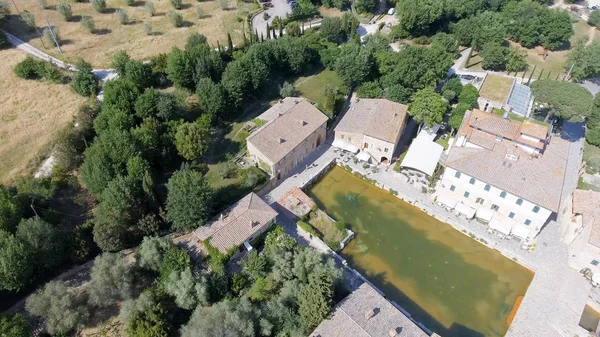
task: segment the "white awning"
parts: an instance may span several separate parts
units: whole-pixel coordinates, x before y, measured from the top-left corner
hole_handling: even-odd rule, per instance
[[[478,208],[476,213],[476,217],[486,222],[490,222],[492,219],[494,215],[494,213],[491,209],[483,208]]]
[[[371,155],[367,152],[363,150],[356,156],[359,160],[367,162],[369,162],[371,158]]]
[[[469,206],[462,203],[457,203],[455,207],[455,210],[460,213],[464,215],[469,219],[472,219],[474,216],[476,212],[477,211],[473,208]]]
[[[340,139],[335,139],[332,144],[333,146],[350,152],[355,154],[356,153],[357,153],[359,149],[358,147],[354,145],[344,141]]]
[[[519,224],[515,226],[514,226],[512,231],[513,235],[522,239],[522,240],[526,240],[529,236],[530,230],[529,226],[528,226],[524,224]]]
[[[410,146],[406,155],[401,163],[401,167],[404,167],[414,169],[424,173],[430,176],[434,173],[440,158],[444,150],[443,146],[434,142],[426,136],[415,138]]]
[[[490,228],[499,232],[505,235],[509,235],[510,234],[512,229],[512,225],[510,222],[502,221],[501,221],[496,218],[492,218],[492,219],[489,224]]]
[[[440,195],[438,195],[436,199],[436,202],[440,203],[451,209],[454,209],[457,203],[457,201],[453,199]]]

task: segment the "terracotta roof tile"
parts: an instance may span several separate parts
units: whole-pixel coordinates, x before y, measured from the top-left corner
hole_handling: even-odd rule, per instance
[[[412,321],[389,302],[372,287],[368,283],[363,283],[360,287],[339,303],[334,310],[331,318],[324,320],[309,336],[314,337],[399,337],[403,336],[410,337],[427,337],[428,335]]]
[[[275,219],[278,213],[254,193],[250,193],[231,206],[208,224],[200,227],[193,232],[199,239],[203,241],[210,238],[210,244],[223,253],[226,253],[228,249],[239,245],[261,230]]]
[[[253,145],[273,163],[277,163],[328,121],[328,117],[326,116],[306,100],[301,98],[296,98],[293,105],[286,101],[286,106],[291,108],[284,112],[277,106],[271,108],[283,114],[266,124],[247,138],[247,142]]]
[[[352,103],[335,129],[336,131],[357,133],[365,135],[392,143],[396,142],[401,132],[404,121],[407,115],[408,106],[406,105],[390,101],[386,99],[361,99]]]

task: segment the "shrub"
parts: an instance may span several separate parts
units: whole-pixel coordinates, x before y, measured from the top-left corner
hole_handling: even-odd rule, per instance
[[[155,7],[153,3],[154,2],[147,1],[149,2],[146,2],[144,7],[147,14],[151,17],[155,15]]]
[[[48,8],[47,3],[47,1],[45,0],[37,0],[38,4],[42,10],[44,10]]]
[[[60,1],[56,6],[57,10],[61,16],[62,16],[65,21],[69,21],[72,19],[73,15],[72,11],[71,6],[68,2]]]
[[[51,63],[44,63],[44,71],[43,76],[46,80],[51,82],[58,83],[60,82],[63,76],[61,71],[60,70],[55,64]]]
[[[5,1],[0,1],[0,23],[2,23],[10,14],[10,8],[8,7],[8,3]]]
[[[182,0],[170,0],[171,3],[173,7],[174,8],[178,10],[181,9],[182,5]]]
[[[412,40],[416,44],[421,45],[425,45],[429,43],[429,39],[425,36],[421,36]]]
[[[204,16],[205,15],[203,9],[199,6],[197,6],[195,11],[197,19],[202,19]]]
[[[59,33],[57,28],[53,28],[52,30],[49,28],[45,28],[43,31],[43,37],[44,41],[48,44],[48,48],[52,48],[56,44],[54,40],[54,38],[56,38],[56,42],[60,43],[60,38]],[[52,32],[54,32],[54,36],[53,38]]]
[[[295,88],[294,84],[285,81],[283,85],[280,88],[280,96],[283,98],[295,96],[296,92],[296,88]]]
[[[316,230],[311,226],[307,223],[302,221],[298,221],[297,224],[299,227],[308,233],[316,237],[320,238],[320,236]]]
[[[14,69],[15,74],[20,77],[26,79],[33,79],[40,78],[42,75],[44,66],[43,61],[38,61],[33,57],[28,55],[25,59],[17,64]]]
[[[102,13],[106,10],[106,0],[90,0],[90,2],[92,5],[92,6],[97,12]]]
[[[589,25],[597,27],[600,27],[600,10],[596,9],[597,10],[592,11],[589,16],[588,23]]]
[[[133,6],[135,2],[135,0],[123,0],[125,4],[125,5],[129,6]]]
[[[370,165],[369,164],[365,162],[366,163],[363,163],[362,167],[365,169],[369,167]]]
[[[94,33],[95,29],[95,23],[94,19],[90,16],[83,16],[80,22],[80,23],[88,32],[93,33]]]
[[[125,25],[128,23],[128,16],[125,10],[121,9],[117,9],[115,13],[115,15],[120,24]]]
[[[398,192],[391,188],[390,187],[389,192],[390,194],[396,196],[398,195]]]
[[[144,27],[144,33],[147,35],[152,35],[153,31],[152,30],[152,25],[148,24],[145,24]]]
[[[450,102],[456,98],[456,94],[453,90],[447,89],[442,92],[442,96],[449,102]]]
[[[339,231],[344,232],[346,231],[346,224],[342,221],[336,221],[334,224],[335,228]]]
[[[35,18],[33,14],[26,10],[25,10],[20,13],[20,20],[31,30],[35,30],[36,26],[35,22]]]
[[[228,1],[226,0],[219,0],[219,4],[222,10],[227,10],[228,8]]]
[[[174,11],[169,12],[168,14],[168,18],[171,23],[174,27],[181,27],[183,23],[183,17],[179,12],[172,10]]]

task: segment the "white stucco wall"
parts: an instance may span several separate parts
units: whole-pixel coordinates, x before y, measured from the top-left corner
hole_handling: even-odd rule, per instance
[[[442,187],[449,193],[444,193],[459,202],[466,199],[463,193],[470,192],[468,199],[475,204],[477,198],[483,199],[483,203],[477,205],[490,210],[492,205],[496,205],[500,208],[496,211],[508,217],[511,212],[515,213],[513,220],[519,224],[524,224],[527,219],[531,221],[530,227],[533,233],[537,234],[553,212],[550,210],[538,205],[540,208],[536,214],[533,210],[536,204],[524,199],[520,206],[516,202],[520,197],[507,192],[505,198],[500,197],[502,190],[491,185],[489,191],[484,190],[487,183],[476,179],[474,184],[470,184],[471,176],[461,173],[460,178],[455,177],[457,171],[446,166],[442,179]],[[451,191],[451,186],[455,186],[454,191]]]

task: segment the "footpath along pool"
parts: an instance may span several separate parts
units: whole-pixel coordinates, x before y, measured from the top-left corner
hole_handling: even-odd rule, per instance
[[[391,299],[400,305],[428,328],[444,337],[491,337],[504,336],[520,302],[533,278],[533,272],[494,250],[490,249],[444,223],[339,167],[335,167],[310,188],[308,193],[321,208],[336,219],[346,222],[357,235],[341,253],[351,266],[360,272]]]

